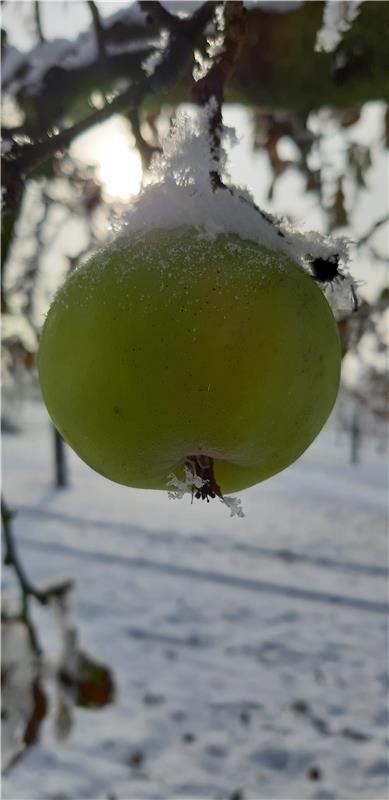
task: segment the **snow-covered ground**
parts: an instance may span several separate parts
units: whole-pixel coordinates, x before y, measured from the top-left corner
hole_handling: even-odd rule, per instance
[[[349,440],[327,428],[303,457],[284,473],[242,494],[245,519],[231,519],[220,502],[169,501],[165,494],[130,490],[113,484],[91,471],[70,453],[71,488],[56,492],[50,485],[51,440],[46,414],[38,403],[27,405],[23,434],[3,436],[4,490],[8,504],[17,512],[14,528],[23,562],[35,583],[67,575],[76,579],[75,616],[83,649],[111,667],[116,685],[115,701],[99,710],[73,709],[75,723],[66,738],[55,736],[56,697],[52,686],[46,689],[51,703],[38,740],[3,778],[3,799],[52,800],[189,798],[238,800],[324,798],[385,800],[388,795],[388,763],[387,496],[385,455],[377,452],[375,442],[363,444],[361,464],[349,464]],[[60,639],[49,610],[41,609],[35,619],[48,656],[54,660]],[[6,590],[9,570],[3,571]]]

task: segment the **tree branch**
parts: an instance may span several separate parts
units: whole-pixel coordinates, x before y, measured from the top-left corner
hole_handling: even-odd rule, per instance
[[[62,596],[68,592],[73,588],[73,583],[70,579],[40,590],[32,584],[26,574],[19,557],[13,535],[12,526],[12,521],[14,514],[8,507],[3,498],[1,498],[1,508],[2,526],[5,544],[4,559],[4,564],[13,568],[20,589],[22,600],[21,620],[27,625],[32,646],[35,652],[39,653],[41,649],[37,641],[36,637],[29,613],[29,601],[30,597],[34,597],[41,605],[46,605],[51,598]]]
[[[175,84],[185,67],[198,38],[213,15],[214,2],[205,2],[193,15],[190,19],[179,20],[179,24],[169,43],[165,55],[155,72],[150,76],[144,75],[130,86],[127,91],[117,96],[101,109],[97,110],[71,127],[63,129],[59,134],[49,134],[43,138],[33,143],[27,143],[19,146],[16,151],[3,157],[3,161],[12,165],[17,172],[25,176],[40,164],[56,152],[67,148],[76,137],[94,125],[106,120],[115,113],[124,113],[139,107],[141,103],[148,94],[156,94],[166,91],[170,86]]]

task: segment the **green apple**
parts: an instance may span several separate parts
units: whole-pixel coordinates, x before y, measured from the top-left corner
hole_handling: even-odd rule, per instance
[[[340,346],[337,326],[327,301],[311,277],[287,256],[230,233],[208,237],[189,227],[124,234],[71,274],[55,297],[42,332],[38,360],[43,397],[55,425],[65,439],[88,465],[111,480],[133,487],[167,489],[171,473],[181,478],[188,463],[197,475],[215,478],[208,494],[239,491],[284,469],[302,454],[322,428],[336,400],[340,374]]]

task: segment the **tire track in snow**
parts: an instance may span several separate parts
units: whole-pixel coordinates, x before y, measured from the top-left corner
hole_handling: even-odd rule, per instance
[[[300,588],[292,586],[277,584],[267,581],[241,577],[231,574],[208,570],[195,569],[184,565],[177,566],[171,563],[152,560],[140,557],[131,557],[112,554],[108,552],[86,550],[58,543],[47,543],[35,541],[18,536],[18,541],[24,548],[42,552],[50,552],[60,555],[74,557],[91,562],[101,561],[104,565],[112,564],[137,571],[142,570],[193,581],[210,583],[215,586],[222,586],[246,591],[271,594],[312,603],[331,605],[340,609],[348,609],[373,613],[388,614],[388,604],[384,602],[332,593]]]
[[[51,519],[73,527],[94,528],[114,531],[119,534],[133,537],[154,539],[158,537],[160,541],[174,542],[183,540],[192,544],[211,548],[216,543],[218,551],[234,549],[244,555],[265,557],[272,559],[278,559],[292,563],[302,563],[329,570],[355,573],[368,576],[381,577],[388,579],[389,575],[388,566],[336,560],[323,555],[309,555],[286,548],[270,548],[233,540],[227,536],[224,542],[219,538],[212,541],[210,537],[205,538],[198,535],[189,536],[185,533],[185,538],[181,535],[170,531],[150,530],[139,528],[128,523],[81,517],[51,510],[26,506],[18,506],[17,511],[19,517],[23,516],[47,519]]]

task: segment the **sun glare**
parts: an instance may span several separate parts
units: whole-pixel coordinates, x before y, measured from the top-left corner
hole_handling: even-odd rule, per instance
[[[96,167],[96,176],[101,183],[105,194],[112,199],[128,200],[140,191],[143,173],[140,155],[135,147],[130,127],[122,117],[114,116],[106,122],[94,128],[77,138],[71,148],[72,156]]]

